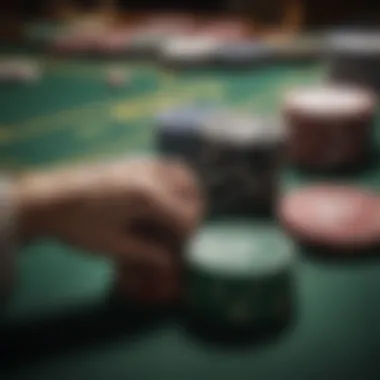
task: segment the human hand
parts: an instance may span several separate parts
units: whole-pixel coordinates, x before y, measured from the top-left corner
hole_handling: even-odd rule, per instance
[[[21,175],[15,182],[15,201],[20,211],[20,235],[26,238],[36,238],[44,236],[51,236],[78,247],[91,251],[105,254],[116,260],[128,264],[150,266],[172,266],[170,255],[177,244],[183,241],[196,227],[202,216],[202,200],[196,180],[191,172],[184,166],[178,163],[152,159],[134,159],[130,161],[77,167]],[[164,239],[158,239],[147,231],[159,231],[157,235],[165,235]]]

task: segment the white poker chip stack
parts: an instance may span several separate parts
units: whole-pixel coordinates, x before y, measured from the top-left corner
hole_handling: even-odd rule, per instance
[[[376,32],[356,31],[347,32],[333,33],[326,38],[328,69],[329,78],[335,82],[363,86],[376,91],[380,91],[380,76],[378,68],[380,64],[380,33]]]
[[[146,20],[143,26],[135,30],[131,37],[130,44],[130,49],[133,55],[140,57],[157,58],[166,43],[174,38],[180,38],[190,32],[193,26],[193,23],[191,19],[184,18],[160,17],[156,17]]]
[[[220,47],[222,42],[216,38],[212,37],[192,36],[185,37],[182,37],[170,39],[165,43],[161,50],[161,58],[164,63],[178,65],[212,64]]]
[[[155,58],[159,53],[166,40],[172,35],[170,30],[164,28],[157,25],[149,25],[143,28],[135,30],[131,35],[129,43],[129,48],[131,56],[146,58]]]
[[[129,55],[135,58],[150,59],[156,58],[160,51],[161,47],[165,40],[165,37],[159,34],[153,33],[149,31],[140,31],[131,35],[130,40],[128,44],[128,49]]]

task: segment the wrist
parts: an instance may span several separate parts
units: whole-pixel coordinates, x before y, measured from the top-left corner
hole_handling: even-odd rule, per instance
[[[0,178],[0,299],[8,295],[14,281],[14,267],[13,252],[17,245],[16,243],[17,239],[16,235],[18,214],[17,216],[17,210],[13,201],[13,181],[11,177],[6,175],[1,175]]]
[[[52,228],[57,210],[56,192],[52,181],[47,174],[24,174],[14,179],[13,186],[13,199],[18,216],[18,238],[22,241],[28,241],[48,236],[52,234]]]

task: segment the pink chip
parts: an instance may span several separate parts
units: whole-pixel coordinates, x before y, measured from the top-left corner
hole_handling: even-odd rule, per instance
[[[103,36],[99,43],[98,50],[103,53],[109,54],[122,53],[125,51],[127,46],[131,39],[131,35],[129,31],[123,30],[117,30],[109,33]]]
[[[285,228],[298,239],[304,242],[335,248],[354,249],[370,247],[380,242],[380,197],[369,190],[341,185],[319,185],[317,186],[305,187],[291,192],[282,199],[279,210],[279,217]]]

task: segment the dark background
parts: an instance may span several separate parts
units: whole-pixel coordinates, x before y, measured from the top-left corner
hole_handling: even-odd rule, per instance
[[[179,11],[214,12],[227,12],[236,11],[248,15],[255,15],[258,19],[267,17],[269,13],[276,14],[283,14],[286,9],[297,4],[302,7],[304,23],[309,26],[327,26],[344,24],[365,25],[377,25],[380,20],[380,4],[373,0],[254,0],[150,0],[118,0],[116,2],[119,8],[126,11],[131,10]],[[65,1],[60,0],[3,0],[0,5],[1,14],[14,14],[26,17],[46,14],[56,6],[64,4],[73,4],[80,9],[95,9],[103,2],[91,0]],[[234,6],[239,2],[240,6]]]

